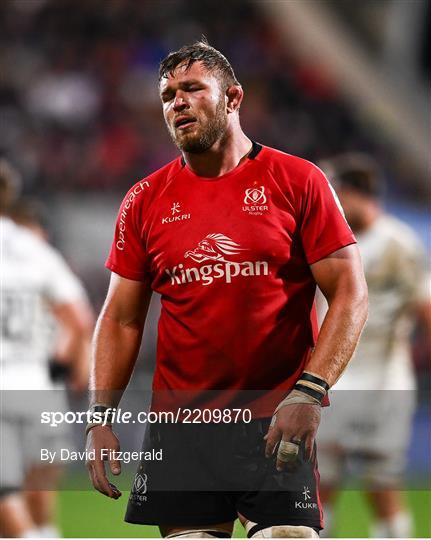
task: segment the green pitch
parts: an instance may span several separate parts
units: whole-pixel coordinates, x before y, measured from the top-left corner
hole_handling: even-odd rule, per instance
[[[124,493],[120,500],[116,501],[108,499],[96,492],[84,491],[62,491],[59,498],[59,522],[66,537],[132,537],[148,538],[160,536],[157,527],[131,525],[123,522],[123,516],[128,494]],[[336,531],[336,537],[367,537],[370,514],[359,491],[346,491],[341,496],[338,502],[335,515]],[[431,537],[431,491],[409,491],[406,495],[413,513],[415,522],[415,537]],[[241,525],[237,522],[234,533],[235,537],[244,538],[245,534]]]

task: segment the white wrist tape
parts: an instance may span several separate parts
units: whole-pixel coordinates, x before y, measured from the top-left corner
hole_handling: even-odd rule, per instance
[[[315,404],[320,405],[320,401],[317,399],[299,390],[293,389],[278,405],[275,410],[274,415],[283,407],[287,405],[300,404]]]

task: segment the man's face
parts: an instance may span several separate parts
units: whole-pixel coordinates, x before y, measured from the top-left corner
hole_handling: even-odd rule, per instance
[[[192,153],[202,153],[212,147],[215,142],[221,139],[227,130],[228,118],[226,109],[225,94],[221,89],[219,80],[204,67],[201,62],[194,62],[187,71],[182,63],[176,68],[173,74],[161,80],[160,85],[160,93],[162,101],[164,118],[170,134],[174,142],[181,151]]]

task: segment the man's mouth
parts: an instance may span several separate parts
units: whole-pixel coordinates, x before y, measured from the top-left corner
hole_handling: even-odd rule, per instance
[[[177,129],[184,129],[189,126],[196,122],[196,118],[189,116],[179,116],[174,122],[174,127]]]

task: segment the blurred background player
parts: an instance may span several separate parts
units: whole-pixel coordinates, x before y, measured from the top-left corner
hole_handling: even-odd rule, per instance
[[[409,537],[413,535],[411,516],[402,496],[402,476],[405,467],[415,403],[415,377],[409,338],[413,324],[418,317],[427,324],[429,336],[431,331],[429,276],[425,250],[414,231],[402,221],[384,212],[379,200],[382,190],[381,172],[376,162],[366,154],[347,153],[326,161],[321,165],[335,187],[348,221],[356,236],[362,257],[369,290],[369,318],[354,357],[334,389],[331,408],[324,414],[319,437],[320,446],[319,463],[321,472],[322,496],[326,511],[325,535],[331,535],[331,523],[332,507],[342,480],[346,480],[346,466],[359,459],[361,476],[365,484],[366,494],[376,520],[371,532],[373,537]]]
[[[64,410],[66,406],[65,393],[61,391],[62,385],[56,376],[60,373],[67,374],[67,382],[71,390],[84,391],[88,382],[89,337],[91,333],[93,316],[83,287],[59,253],[46,242],[48,237],[40,205],[36,202],[14,201],[20,185],[19,174],[4,160],[0,160],[0,211],[2,258],[1,333],[2,349],[0,358],[2,374],[2,390],[8,391],[3,402],[1,417],[2,442],[0,512],[1,535],[13,537],[59,537],[61,532],[56,528],[56,488],[61,470],[59,466],[42,464],[39,459],[41,447],[61,448],[68,439],[65,430],[52,430],[48,438],[41,432],[40,423],[33,410],[34,399],[48,403],[53,410]],[[34,390],[43,391],[36,398]],[[15,223],[10,217],[15,217],[20,224]]]
[[[58,320],[65,316],[62,311],[54,306],[44,312],[46,318],[45,329],[47,336],[46,342],[50,348],[49,369],[50,377],[53,383],[61,387],[66,381],[70,389],[79,392],[86,390],[89,376],[89,340],[83,342],[82,349],[71,353],[75,346],[72,342],[76,337],[68,330],[67,324],[58,324]],[[38,199],[30,197],[20,197],[10,208],[10,218],[17,224],[28,229],[41,240],[50,243],[50,232],[47,207]],[[69,279],[76,282],[76,289],[81,288],[83,292],[81,299],[77,297],[71,306],[76,312],[85,325],[86,321],[91,327],[94,316],[81,282],[66,263],[64,270],[69,272]],[[69,360],[73,354],[73,362]],[[56,316],[52,311],[57,311]]]

